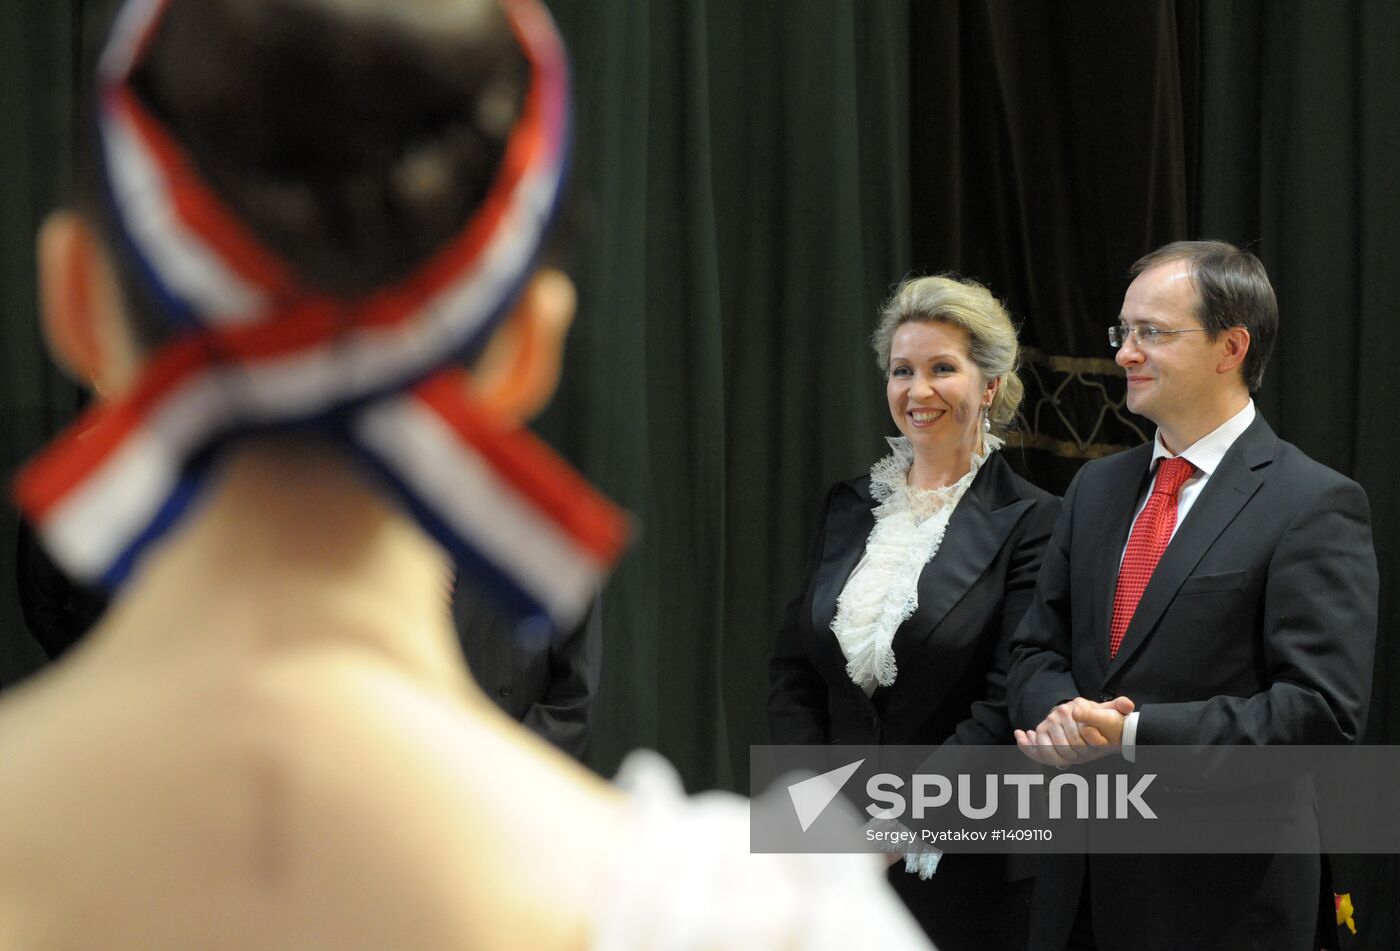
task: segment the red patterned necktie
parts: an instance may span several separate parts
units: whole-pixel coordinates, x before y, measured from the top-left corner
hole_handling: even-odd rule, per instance
[[[1110,634],[1110,658],[1116,655],[1126,630],[1149,580],[1172,536],[1177,517],[1177,498],[1180,489],[1196,470],[1190,462],[1180,458],[1165,458],[1159,463],[1152,491],[1146,504],[1134,523],[1120,569],[1113,607]]]

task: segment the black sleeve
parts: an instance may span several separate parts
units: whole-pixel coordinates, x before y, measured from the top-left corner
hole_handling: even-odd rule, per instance
[[[597,598],[581,623],[567,635],[555,641],[549,652],[549,681],[542,696],[524,713],[523,724],[576,759],[581,759],[587,745],[592,707],[601,673],[602,658],[601,603]]]
[[[985,680],[985,696],[971,705],[969,715],[956,726],[952,742],[964,745],[997,745],[1011,742],[1012,728],[1007,706],[1007,684],[1011,658],[1012,637],[1032,603],[1044,554],[1060,510],[1060,499],[1052,498],[1037,501],[1022,519],[1010,543],[1013,547],[1007,567],[995,646]]]
[[[810,589],[822,552],[828,513],[839,484],[829,492],[820,510],[819,522],[811,543],[802,586],[786,608],[770,662],[768,703],[769,739],[773,744],[827,744],[830,739],[830,724],[825,681],[812,663],[803,643],[801,627]]]
[[[1011,638],[1011,663],[1007,678],[1008,709],[1012,728],[1031,729],[1037,727],[1055,706],[1079,694],[1071,672],[1071,602],[1069,557],[1076,495],[1080,479],[1077,474],[1067,492],[1052,534],[1044,549],[1035,587],[1024,615]]]
[[[75,583],[49,558],[27,523],[21,519],[18,526],[17,583],[20,603],[25,625],[50,659],[56,659],[79,640],[100,618],[107,606],[107,597],[101,592]]]

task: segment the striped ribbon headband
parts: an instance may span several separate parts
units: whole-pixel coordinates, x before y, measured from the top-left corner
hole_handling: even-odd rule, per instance
[[[467,397],[466,374],[454,366],[478,352],[529,277],[562,190],[568,147],[567,62],[549,13],[535,0],[502,1],[532,71],[529,92],[486,199],[465,227],[403,280],[346,302],[301,286],[291,267],[266,248],[200,178],[180,145],[128,85],[170,0],[130,0],[119,15],[99,66],[99,124],[108,191],[122,234],[152,293],[182,331],[150,356],[132,393],[92,409],[21,473],[15,488],[20,505],[57,561],[77,579],[117,587],[145,549],[173,524],[204,484],[212,462],[233,438],[254,431],[312,424],[331,434],[388,484],[429,533],[522,615],[540,614],[565,627],[581,616],[625,543],[626,519],[536,438],[493,418]]]

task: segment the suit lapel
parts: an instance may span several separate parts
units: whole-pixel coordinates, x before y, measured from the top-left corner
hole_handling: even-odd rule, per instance
[[[1033,504],[1032,500],[1019,498],[1011,481],[1009,467],[999,454],[992,454],[951,515],[937,554],[923,569],[918,584],[918,605],[913,615],[903,623],[896,633],[893,644],[897,658],[907,657],[926,641],[942,620],[986,571],[1025,511]]]
[[[1114,473],[1102,492],[1102,504],[1095,509],[1099,512],[1098,534],[1094,544],[1093,589],[1094,619],[1093,642],[1101,671],[1109,666],[1109,643],[1112,612],[1122,554],[1127,543],[1138,501],[1146,487],[1149,476],[1147,468],[1151,458],[1152,447],[1150,443],[1129,452],[1130,458],[1125,458],[1119,472]]]
[[[836,612],[836,602],[864,552],[874,521],[873,511],[876,504],[869,494],[869,480],[862,479],[848,484],[851,492],[843,497],[841,505],[832,512],[826,530],[821,562],[818,568],[810,608],[814,650],[824,659],[829,670],[859,691],[845,674],[846,660],[831,630],[831,624]]]
[[[1176,532],[1153,573],[1126,631],[1120,649],[1108,667],[1107,676],[1112,677],[1146,640],[1190,573],[1263,483],[1262,469],[1273,460],[1278,439],[1259,415],[1255,420],[1225,455]]]

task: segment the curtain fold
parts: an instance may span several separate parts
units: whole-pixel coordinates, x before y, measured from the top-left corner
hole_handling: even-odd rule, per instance
[[[1231,2],[1206,4],[1202,23],[1204,80],[1201,185],[1197,200],[1200,231],[1251,244],[1271,272],[1280,301],[1281,331],[1258,404],[1280,434],[1315,458],[1357,480],[1368,492],[1381,579],[1379,634],[1366,742],[1400,742],[1400,648],[1394,633],[1400,618],[1395,592],[1400,576],[1400,480],[1395,476],[1394,408],[1400,393],[1388,348],[1400,286],[1395,263],[1400,248],[1400,10],[1394,3],[1353,0],[1331,4]],[[1400,886],[1400,863],[1395,856],[1334,856],[1335,888],[1352,893],[1357,907],[1373,909],[1358,935],[1343,946],[1390,949],[1400,942],[1393,900]]]
[[[38,323],[34,244],[43,215],[67,194],[78,114],[78,90],[84,50],[84,16],[81,7],[41,0],[11,0],[0,7],[0,118],[6,133],[0,136],[0,168],[5,172],[5,187],[0,189],[0,351],[0,470],[7,486],[15,470],[76,413],[80,391],[54,368],[46,353]],[[43,663],[44,655],[23,626],[16,586],[17,518],[13,505],[0,505],[0,687],[17,681]]]
[[[796,592],[815,506],[832,480],[858,474],[874,460],[889,426],[869,338],[880,299],[909,266],[908,19],[904,3],[831,1],[792,7],[708,0],[689,4],[559,5],[555,10],[574,51],[579,134],[578,199],[592,218],[578,250],[579,320],[559,398],[539,428],[638,516],[643,532],[603,602],[607,648],[593,763],[606,773],[636,745],[656,746],[675,759],[690,786],[747,784],[748,745],[765,741],[766,657],[783,603]]]

